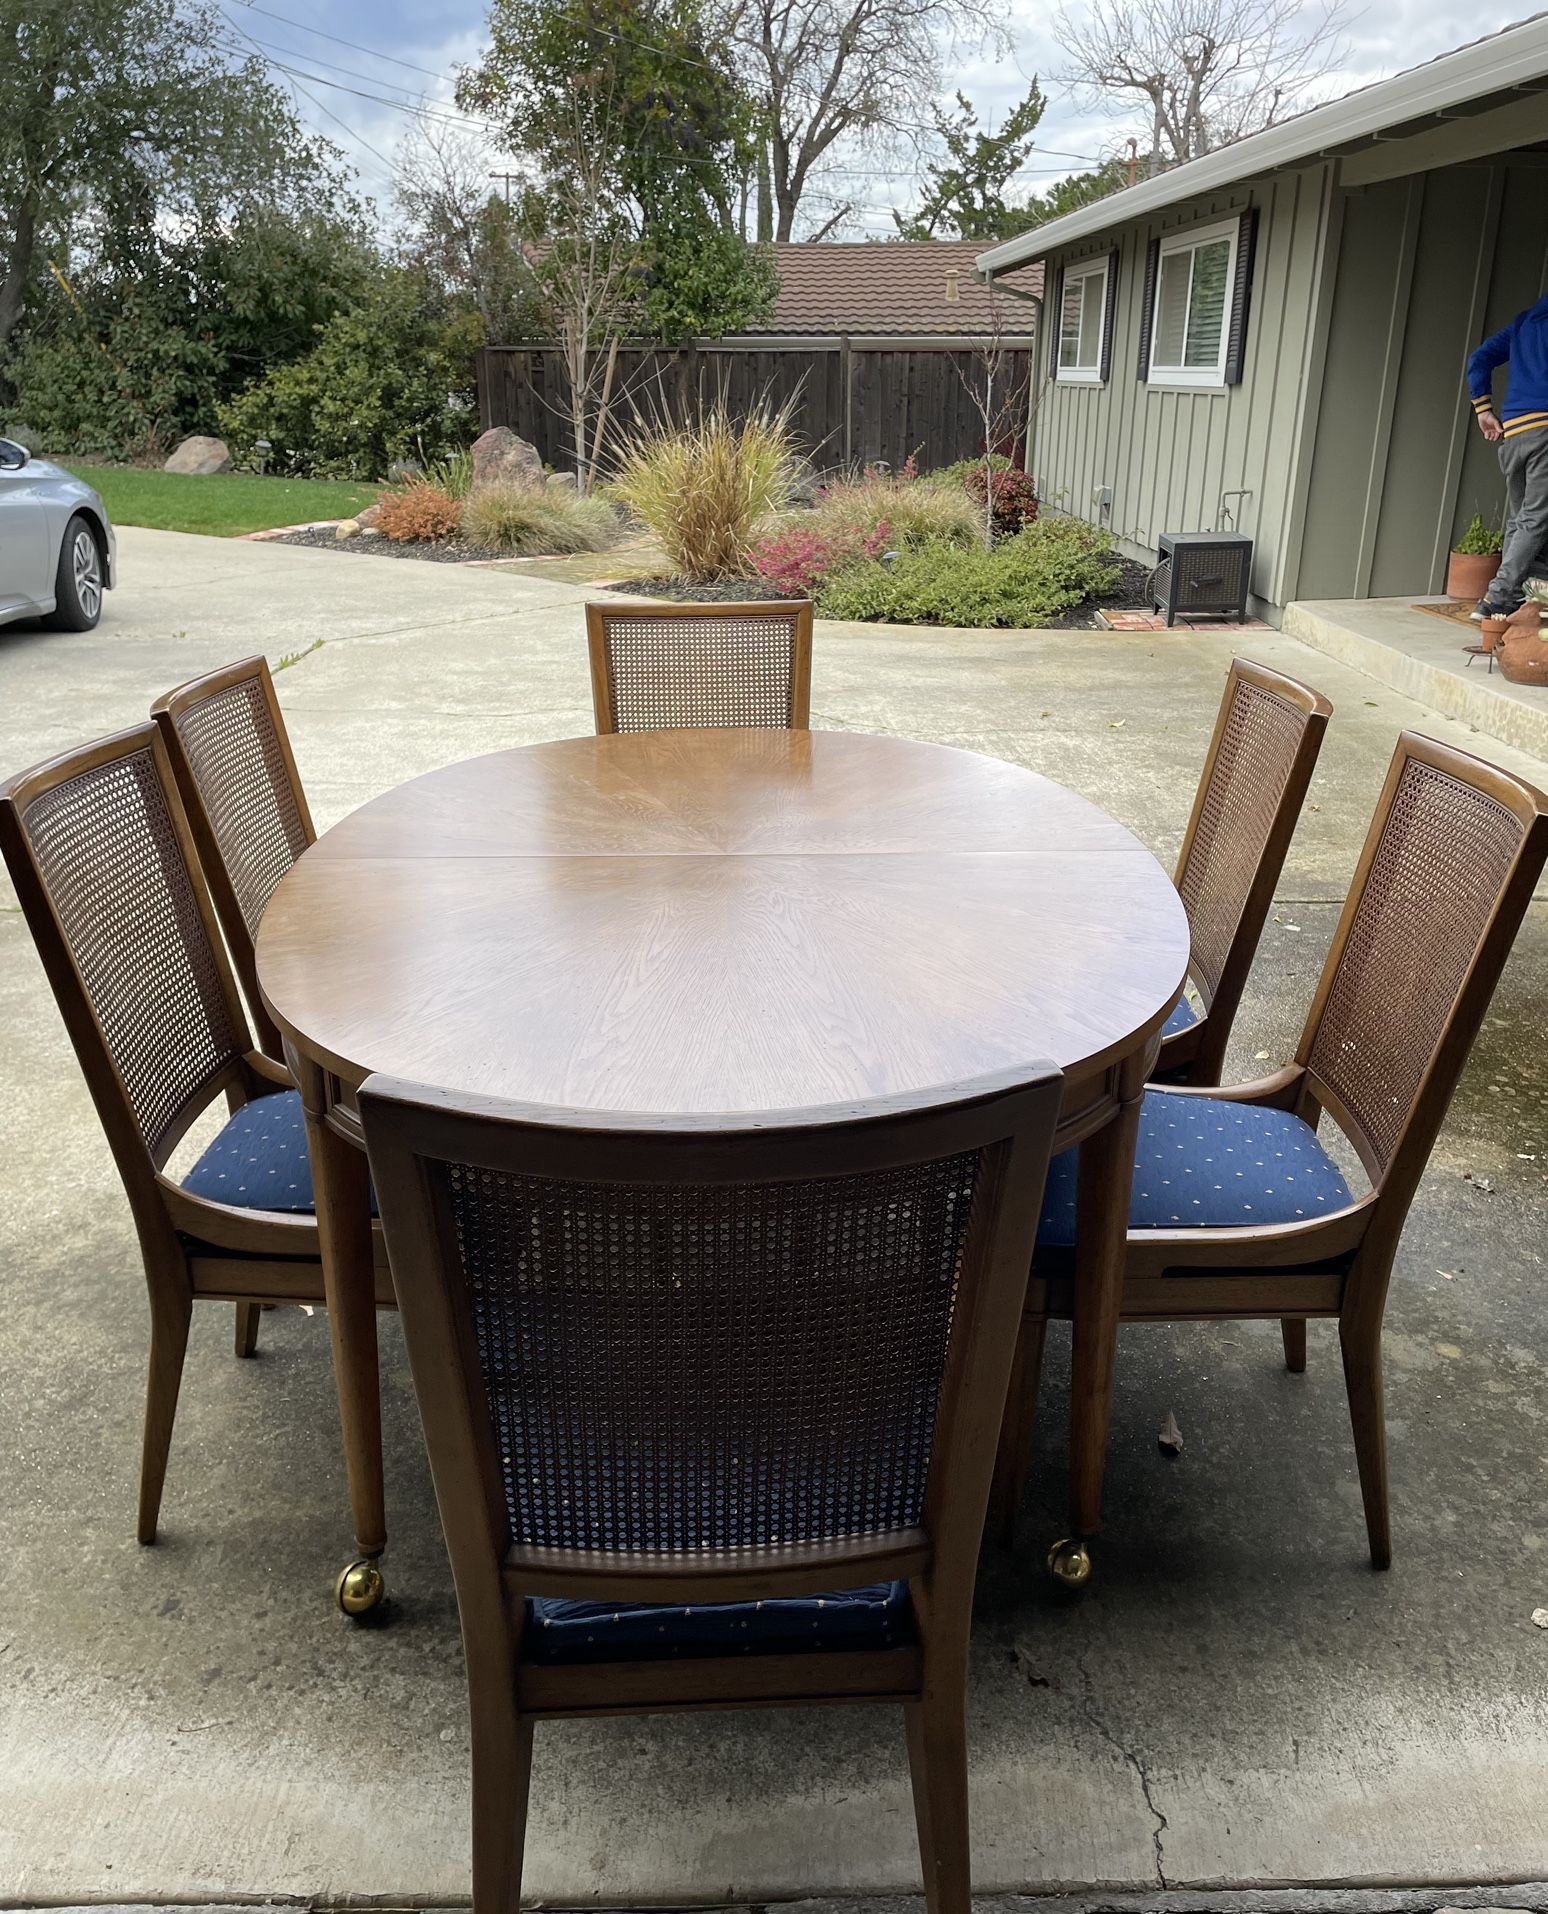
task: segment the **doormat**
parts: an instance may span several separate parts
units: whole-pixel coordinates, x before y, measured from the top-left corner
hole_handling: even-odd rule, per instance
[[[1413,610],[1435,616],[1452,623],[1467,627],[1474,625],[1475,621],[1471,617],[1472,601],[1447,599],[1418,602],[1412,605]]]

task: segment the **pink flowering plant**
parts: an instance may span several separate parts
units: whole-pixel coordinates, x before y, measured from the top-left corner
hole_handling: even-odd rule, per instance
[[[879,557],[887,548],[892,534],[889,524],[883,519],[866,532],[855,528],[791,528],[754,543],[753,562],[760,579],[784,596],[812,596],[829,576],[848,565]]]

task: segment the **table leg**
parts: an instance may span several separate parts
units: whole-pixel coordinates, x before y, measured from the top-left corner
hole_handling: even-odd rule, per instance
[[[350,1614],[362,1614],[380,1602],[385,1589],[376,1561],[385,1548],[386,1536],[374,1265],[368,1164],[364,1152],[336,1132],[324,1119],[325,1100],[320,1072],[300,1071],[323,1272],[352,1510],[359,1558],[341,1573],[335,1590],[341,1607]]]
[[[1126,1235],[1144,1079],[1143,1062],[1124,1069],[1115,1116],[1080,1145],[1075,1262],[1071,1407],[1071,1534],[1051,1550],[1048,1563],[1057,1580],[1079,1587],[1091,1574],[1086,1540],[1099,1529],[1126,1256]]]

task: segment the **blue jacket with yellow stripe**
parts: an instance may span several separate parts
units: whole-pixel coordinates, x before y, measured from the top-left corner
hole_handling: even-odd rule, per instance
[[[1468,389],[1476,412],[1492,409],[1491,376],[1496,367],[1508,362],[1507,395],[1498,412],[1507,437],[1548,426],[1548,292],[1536,304],[1516,316],[1505,328],[1485,340],[1471,355],[1467,364]]]

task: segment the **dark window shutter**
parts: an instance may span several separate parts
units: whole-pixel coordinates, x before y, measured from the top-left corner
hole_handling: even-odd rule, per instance
[[[1148,380],[1150,367],[1151,343],[1157,287],[1160,245],[1160,238],[1153,238],[1148,244],[1141,309],[1137,377],[1142,381]]]
[[[1062,300],[1064,285],[1064,269],[1061,265],[1053,277],[1052,298],[1045,308],[1048,318],[1050,345],[1048,365],[1048,378],[1056,381],[1058,374],[1059,345],[1062,319]]]
[[[1258,208],[1251,208],[1240,217],[1224,379],[1227,385],[1236,385],[1242,382],[1245,356],[1245,346],[1258,221]]]
[[[1104,384],[1109,381],[1111,374],[1113,339],[1116,315],[1116,302],[1120,253],[1116,249],[1108,255],[1100,355],[1100,379]]]

